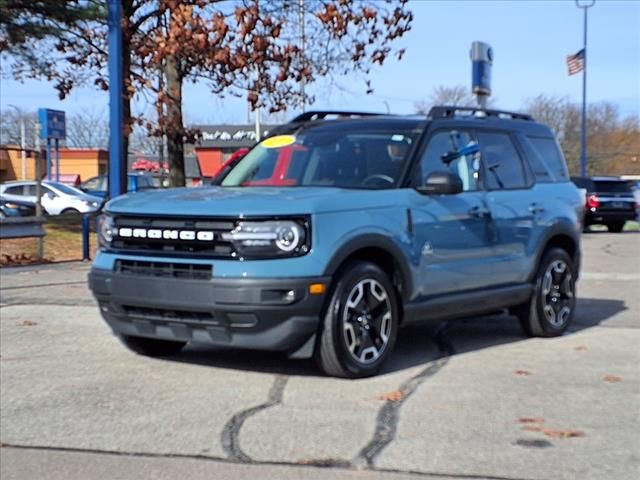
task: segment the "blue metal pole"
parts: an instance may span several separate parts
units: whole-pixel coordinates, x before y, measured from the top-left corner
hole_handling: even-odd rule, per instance
[[[49,138],[47,138],[46,147],[46,174],[47,180],[51,180],[52,171],[51,158],[51,142]]]
[[[60,182],[60,166],[59,145],[59,139],[56,138],[54,143],[55,155],[56,176],[56,182]]]
[[[90,221],[91,217],[90,214],[84,214],[82,217],[82,227],[83,249],[83,253],[82,260],[87,261],[91,259],[90,256]]]
[[[122,137],[123,129],[122,48],[122,6],[120,0],[108,0],[109,51],[108,64],[109,74],[110,120],[109,163],[109,196],[113,198],[125,192],[126,188],[123,179],[126,173]]]
[[[584,58],[583,79],[582,106],[582,120],[581,143],[581,176],[586,176],[587,135],[587,112],[586,99],[587,77],[587,13],[588,7],[584,7],[584,18],[583,41],[583,52]]]

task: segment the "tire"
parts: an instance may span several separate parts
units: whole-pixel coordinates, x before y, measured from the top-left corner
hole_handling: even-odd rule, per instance
[[[347,378],[360,378],[375,375],[389,355],[395,344],[400,317],[396,292],[387,275],[377,265],[367,262],[360,261],[347,264],[338,274],[329,298],[314,354],[318,366],[328,375]]]
[[[180,352],[186,344],[186,342],[172,341],[124,335],[119,335],[118,337],[125,347],[138,354],[151,357],[162,357],[174,355]]]
[[[63,210],[62,210],[60,214],[61,215],[66,215],[71,214],[76,215],[80,214],[80,211],[74,208],[67,208]]]
[[[623,230],[625,223],[624,221],[620,222],[612,222],[607,224],[607,229],[608,227],[609,232],[615,233],[619,233]]]
[[[570,256],[565,250],[558,248],[551,248],[545,252],[539,265],[535,279],[534,291],[529,301],[511,310],[519,319],[522,327],[527,335],[538,337],[552,337],[562,335],[572,321],[575,310],[575,268]]]

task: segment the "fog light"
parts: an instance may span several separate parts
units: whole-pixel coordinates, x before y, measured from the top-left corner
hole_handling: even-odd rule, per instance
[[[284,296],[284,300],[288,302],[293,302],[295,299],[295,291],[293,290],[288,290]]]

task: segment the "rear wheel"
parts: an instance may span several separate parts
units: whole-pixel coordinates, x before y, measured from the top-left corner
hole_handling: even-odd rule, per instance
[[[566,251],[558,248],[551,248],[544,254],[536,275],[535,284],[535,289],[529,301],[513,309],[513,313],[517,315],[524,330],[529,336],[550,337],[561,335],[566,329],[573,318],[575,307],[575,273],[572,260]]]
[[[625,223],[623,220],[622,222],[618,221],[619,222],[615,222],[607,223],[607,227],[609,231],[615,233],[621,233],[624,227]]]
[[[183,349],[187,342],[172,341],[124,335],[119,335],[119,338],[125,347],[138,354],[153,357],[159,357],[170,356],[178,353]]]
[[[341,270],[331,294],[316,348],[314,356],[320,368],[329,375],[340,377],[360,378],[376,374],[393,349],[396,339],[399,320],[399,312],[395,290],[388,277],[379,267],[372,263],[359,261],[351,263]]]

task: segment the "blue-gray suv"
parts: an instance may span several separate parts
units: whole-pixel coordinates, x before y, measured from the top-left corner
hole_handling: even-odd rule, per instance
[[[88,280],[105,321],[128,348],[143,355],[160,356],[176,354],[190,341],[233,347],[287,352],[293,358],[313,357],[327,374],[343,377],[361,377],[375,374],[393,350],[399,327],[416,322],[450,319],[509,309],[519,319],[527,335],[548,337],[562,334],[574,317],[576,284],[580,262],[580,238],[583,204],[581,195],[569,178],[565,162],[552,132],[526,115],[499,111],[451,107],[434,107],[426,118],[339,112],[309,112],[274,130],[235,165],[216,186],[133,193],[109,201],[98,224],[100,248]]]

